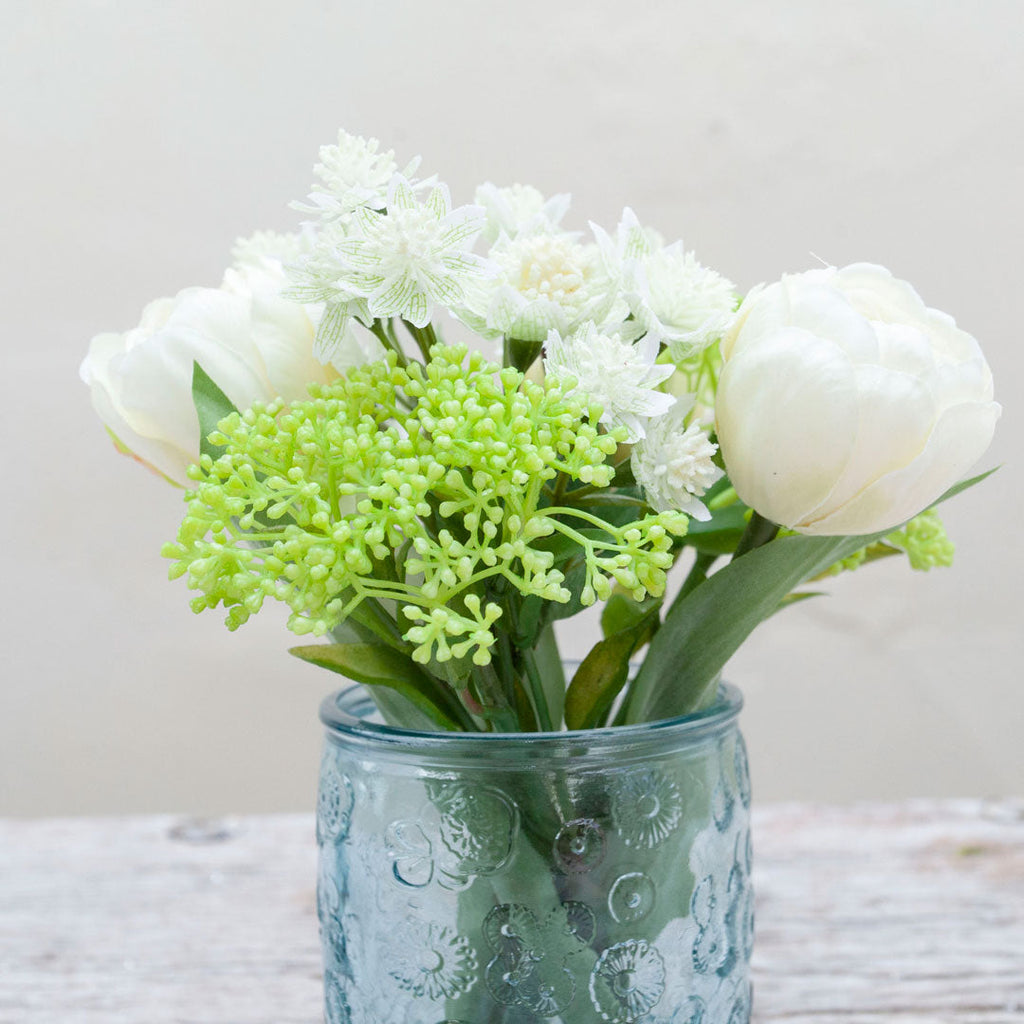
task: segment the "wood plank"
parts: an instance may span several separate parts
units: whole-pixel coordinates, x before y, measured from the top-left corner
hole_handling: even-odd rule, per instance
[[[757,939],[755,962],[755,1021],[789,1021],[801,1024],[880,1024],[884,1022],[999,1024],[1024,1021],[1024,801],[985,802],[961,800],[834,808],[802,805],[767,807],[755,816],[755,884],[757,895]]]
[[[320,970],[314,902],[315,858],[312,817],[297,814],[192,824],[173,817],[0,821],[0,1024],[310,1024],[320,1019]],[[754,817],[758,931],[755,959],[755,1023],[856,1024],[1007,1024],[1024,1021],[1024,802],[959,801],[833,807],[786,805],[757,808]]]

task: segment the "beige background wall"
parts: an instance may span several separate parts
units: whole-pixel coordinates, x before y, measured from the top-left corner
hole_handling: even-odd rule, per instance
[[[296,223],[285,203],[306,193],[317,148],[342,126],[424,159],[465,203],[482,179],[574,193],[573,225],[614,224],[625,203],[743,287],[815,264],[811,251],[838,265],[865,258],[886,264],[982,340],[1006,411],[986,463],[1005,466],[985,487],[948,506],[948,528],[959,544],[955,571],[921,576],[889,564],[834,583],[834,597],[802,605],[762,627],[728,671],[749,697],[745,719],[759,799],[1020,793],[1024,779],[1021,586],[1022,324],[1024,4],[1016,2],[687,2],[490,4],[465,0],[74,2],[0,2],[0,266],[3,361],[0,814],[51,814],[311,808],[318,751],[317,702],[333,681],[288,658],[281,616],[268,615],[229,635],[216,615],[192,616],[184,586],[167,584],[159,546],[176,531],[179,496],[110,448],[76,373],[91,334],[134,326],[145,302],[191,284],[217,284],[235,236]],[[589,636],[566,636],[568,651],[582,653]]]

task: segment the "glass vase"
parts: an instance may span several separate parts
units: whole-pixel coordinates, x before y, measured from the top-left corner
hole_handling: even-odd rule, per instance
[[[327,730],[316,815],[320,860],[317,898],[325,967],[326,1024],[601,1024],[747,1024],[750,1013],[749,963],[753,934],[749,813],[750,790],[745,747],[736,722],[743,701],[735,688],[722,685],[715,705],[699,714],[643,725],[578,732],[497,735],[422,733],[375,724],[372,700],[358,687],[333,695],[320,708]]]

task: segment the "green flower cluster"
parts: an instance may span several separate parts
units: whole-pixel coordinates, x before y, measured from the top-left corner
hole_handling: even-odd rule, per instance
[[[935,567],[952,567],[955,546],[946,533],[942,520],[934,509],[928,509],[912,519],[901,530],[888,535],[885,539],[887,543],[904,551],[907,555],[912,569],[926,571]]]
[[[565,604],[572,596],[547,539],[559,534],[584,550],[586,570],[581,599],[586,604],[607,596],[616,582],[638,598],[662,594],[673,557],[673,535],[685,534],[687,517],[669,512],[617,526],[584,509],[550,506],[546,484],[560,475],[598,489],[611,484],[618,435],[598,432],[599,407],[587,408],[553,384],[534,384],[513,368],[500,369],[462,346],[438,346],[426,365],[399,366],[395,356],[356,368],[332,384],[311,387],[309,402],[264,404],[224,419],[209,440],[224,452],[189,471],[197,486],[186,498],[188,509],[175,543],[164,546],[172,579],[187,574],[195,612],[224,605],[229,629],[237,628],[271,596],[291,607],[290,630],[323,636],[368,598],[391,602],[414,658],[421,662],[471,656],[476,664],[488,664],[503,593],[511,590]]]
[[[871,561],[904,552],[907,556],[912,569],[924,571],[937,567],[951,567],[953,562],[954,545],[946,533],[940,517],[935,509],[928,509],[908,521],[901,530],[887,534],[883,539],[858,550],[834,564],[816,578],[838,575],[845,571],[852,571]],[[794,531],[780,531],[780,535],[789,535]]]

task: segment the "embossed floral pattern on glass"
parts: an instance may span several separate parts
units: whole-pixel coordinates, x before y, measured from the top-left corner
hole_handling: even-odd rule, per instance
[[[321,855],[316,898],[324,952],[326,1024],[603,1024],[748,1024],[750,1013],[749,962],[753,941],[748,760],[735,720],[741,704],[737,692],[724,686],[715,707],[690,718],[622,729],[509,737],[412,733],[373,724],[365,719],[373,706],[358,689],[327,700],[322,713],[328,729],[316,822]]]

